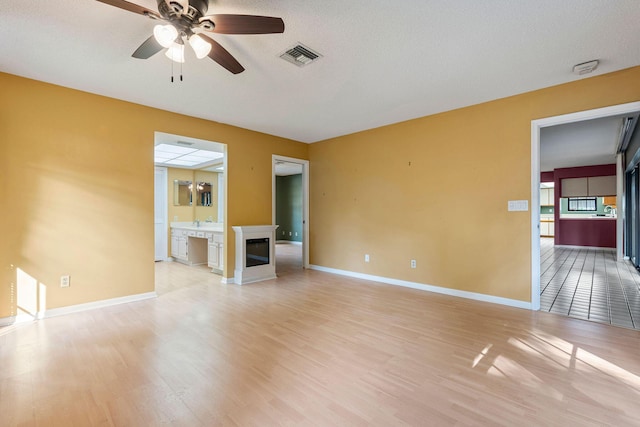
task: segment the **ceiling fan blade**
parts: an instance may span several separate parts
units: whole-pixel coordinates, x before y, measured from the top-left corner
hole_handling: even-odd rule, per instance
[[[152,18],[163,19],[158,13],[154,11],[130,2],[123,0],[97,0],[97,1],[116,7],[132,12],[147,16],[154,17]]]
[[[140,59],[147,59],[162,50],[163,48],[156,40],[154,36],[152,35],[140,45],[132,55],[132,57]]]
[[[208,16],[215,24],[214,33],[225,34],[259,34],[280,33],[284,33],[284,23],[282,18],[250,15],[217,14]]]
[[[245,70],[243,66],[222,46],[214,40],[200,32],[199,36],[203,38],[207,42],[211,44],[212,48],[208,55],[210,58],[225,68],[229,71],[234,74],[239,74]]]

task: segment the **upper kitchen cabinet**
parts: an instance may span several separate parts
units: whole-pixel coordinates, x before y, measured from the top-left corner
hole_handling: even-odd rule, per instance
[[[554,206],[554,188],[542,188],[540,191],[540,205],[543,206]]]
[[[565,198],[568,197],[604,196],[611,196],[616,195],[616,178],[615,174],[610,176],[604,176],[577,178],[570,178],[562,179],[561,185],[562,183],[561,197]]]

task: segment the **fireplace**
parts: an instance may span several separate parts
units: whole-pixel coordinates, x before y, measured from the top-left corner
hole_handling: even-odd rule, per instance
[[[245,239],[246,245],[246,267],[252,267],[262,265],[269,264],[270,255],[269,246],[269,238],[261,238],[255,239]]]
[[[265,225],[263,226],[234,226],[232,227],[236,234],[236,264],[234,272],[234,283],[242,285],[243,284],[272,279],[276,278],[275,269],[275,229],[279,226],[275,225]]]

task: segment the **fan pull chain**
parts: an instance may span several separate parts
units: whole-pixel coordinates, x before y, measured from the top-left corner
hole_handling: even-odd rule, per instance
[[[174,68],[173,63],[173,61],[169,61],[171,62],[171,83],[175,82],[174,81],[173,68]]]
[[[183,79],[183,75],[182,71],[183,67],[183,63],[181,61],[180,66],[180,80],[182,83]]]

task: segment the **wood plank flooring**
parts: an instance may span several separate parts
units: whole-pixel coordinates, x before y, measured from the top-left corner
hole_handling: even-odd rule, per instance
[[[637,331],[545,313],[512,308],[306,270],[291,269],[276,280],[242,286],[221,284],[217,275],[175,263],[157,263],[158,281],[164,281],[165,290],[158,298],[0,328],[0,426],[445,426],[449,425],[640,426],[640,337]]]
[[[615,249],[572,248],[554,247],[553,239],[541,238],[541,310],[593,321],[640,330],[640,275],[629,262],[616,262]]]

